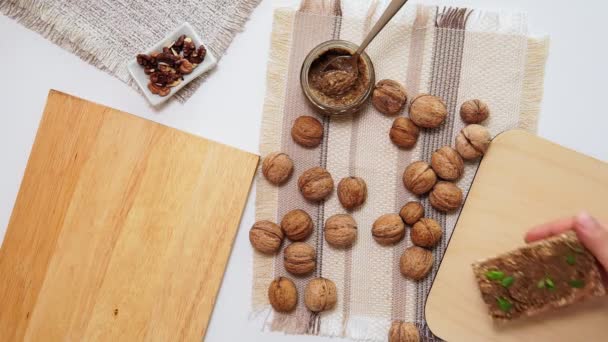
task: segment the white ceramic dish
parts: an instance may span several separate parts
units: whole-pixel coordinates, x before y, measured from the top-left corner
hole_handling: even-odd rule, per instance
[[[170,94],[163,97],[152,93],[147,86],[149,82],[149,76],[145,74],[143,69],[137,62],[134,55],[132,60],[128,66],[129,72],[143,92],[148,101],[154,106],[160,105],[167,100],[182,88],[194,79],[213,68],[217,64],[217,60],[214,55],[210,52],[206,45],[201,39],[190,24],[186,22],[181,25],[175,30],[155,45],[143,52],[149,54],[162,51],[162,48],[170,44],[183,34],[187,36],[191,37],[197,48],[201,45],[205,46],[207,50],[206,56],[202,63],[195,68],[192,73],[185,75],[183,81],[175,87],[171,88]]]

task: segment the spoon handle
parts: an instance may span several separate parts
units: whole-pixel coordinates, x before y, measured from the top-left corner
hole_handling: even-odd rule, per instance
[[[382,15],[370,31],[355,53],[356,55],[360,55],[365,49],[369,44],[376,36],[386,25],[392,18],[405,4],[408,0],[392,0]]]

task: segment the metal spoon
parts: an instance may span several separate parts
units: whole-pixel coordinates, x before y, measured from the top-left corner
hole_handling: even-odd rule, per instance
[[[323,69],[324,72],[328,69],[336,69],[341,70],[340,65],[344,65],[344,63],[350,64],[352,69],[357,77],[359,72],[358,65],[360,56],[366,48],[377,35],[386,25],[403,6],[409,0],[392,0],[382,15],[370,31],[364,40],[354,54],[349,56],[339,56],[332,59]]]

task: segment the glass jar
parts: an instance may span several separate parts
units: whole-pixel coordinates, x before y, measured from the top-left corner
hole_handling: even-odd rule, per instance
[[[305,59],[301,68],[300,81],[303,92],[311,104],[320,112],[326,115],[345,115],[352,114],[360,110],[371,95],[375,84],[375,74],[373,65],[368,55],[364,51],[361,55],[361,59],[359,63],[363,62],[368,81],[367,84],[359,96],[352,102],[345,104],[329,103],[319,96],[319,91],[313,88],[309,78],[309,75],[314,62],[330,50],[345,50],[352,54],[357,50],[357,45],[348,41],[340,40],[330,40],[319,45],[312,49]],[[358,77],[365,77],[360,71]]]

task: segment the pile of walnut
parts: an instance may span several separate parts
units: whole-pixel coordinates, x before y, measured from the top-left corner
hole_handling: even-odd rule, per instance
[[[417,196],[428,196],[428,203],[437,211],[447,213],[459,209],[463,201],[463,193],[455,183],[464,175],[464,160],[472,160],[481,157],[487,151],[491,138],[489,131],[479,124],[488,118],[489,112],[487,105],[477,99],[462,103],[460,114],[463,121],[467,124],[456,137],[454,148],[446,145],[431,154],[430,163],[418,160],[407,166],[403,174],[403,184],[408,191]],[[388,213],[381,216],[375,221],[371,229],[371,235],[379,245],[390,246],[397,244],[405,237],[406,226],[410,226],[410,236],[413,246],[406,249],[401,256],[399,267],[404,277],[417,281],[425,278],[432,270],[434,259],[431,249],[439,243],[443,235],[443,228],[435,219],[425,217],[425,208],[420,201],[411,201],[403,206],[399,213]],[[286,213],[279,224],[268,221],[257,221],[250,230],[250,242],[255,249],[264,254],[278,254],[285,237],[293,242],[284,249],[284,267],[287,272],[295,276],[309,275],[316,270],[316,251],[314,247],[304,242],[312,233],[315,227],[311,218],[304,210],[296,209]],[[410,104],[409,117],[400,116],[395,119],[390,130],[389,139],[399,148],[411,148],[415,146],[422,130],[439,128],[445,121],[449,112],[443,100],[436,96],[423,94],[413,99]],[[321,202],[334,192],[334,181],[329,171],[321,167],[314,167],[302,172],[297,181],[297,187],[304,198],[312,202]],[[337,248],[349,248],[356,242],[358,231],[357,222],[347,212],[329,217],[323,227],[324,237],[328,244]],[[372,105],[380,112],[389,115],[395,115],[401,112],[407,103],[407,93],[402,85],[393,80],[381,80],[375,87],[372,98]],[[331,280],[323,278],[313,278],[306,287],[304,301],[307,308],[315,313],[333,308],[337,300],[336,287]],[[317,148],[323,140],[324,126],[317,118],[310,116],[301,116],[294,121],[291,132],[293,141],[306,148]],[[337,186],[337,196],[346,212],[363,206],[367,198],[367,186],[362,178],[352,175],[340,180]],[[297,306],[298,294],[293,281],[285,277],[279,277],[271,283],[268,292],[269,301],[275,310],[281,312],[290,312]],[[275,152],[266,156],[262,164],[262,173],[269,182],[278,186],[287,182],[293,172],[294,163],[286,153]],[[389,341],[418,341],[420,336],[414,324],[395,321],[389,333]]]
[[[161,96],[167,96],[170,92],[170,88],[179,85],[183,80],[183,76],[189,74],[205,59],[206,53],[206,48],[202,45],[197,48],[191,38],[185,35],[181,35],[178,39],[167,46],[163,48],[162,52],[155,52],[149,55],[145,54],[139,54],[136,58],[139,65],[143,67],[146,75],[149,75],[150,81],[147,88],[154,94]]]

